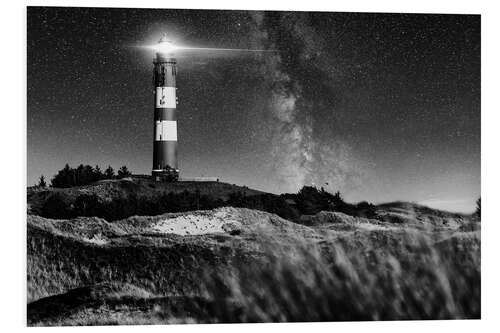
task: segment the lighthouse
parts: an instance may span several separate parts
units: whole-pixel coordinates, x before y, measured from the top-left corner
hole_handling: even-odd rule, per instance
[[[165,34],[159,41],[155,48],[156,54],[153,62],[154,66],[153,75],[154,91],[154,138],[152,175],[155,180],[162,181],[178,181],[179,173],[177,158],[178,139],[176,109],[177,104],[176,87],[176,79],[177,65],[174,56],[175,47]]]

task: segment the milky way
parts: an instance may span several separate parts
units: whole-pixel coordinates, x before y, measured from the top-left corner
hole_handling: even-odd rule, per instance
[[[179,165],[182,176],[218,176],[224,181],[246,185],[275,193],[294,191],[306,183],[341,191],[351,201],[365,200],[376,202],[395,200],[414,201],[452,210],[471,211],[475,200],[480,194],[480,17],[476,15],[436,15],[223,11],[67,8],[30,8],[28,14],[28,183],[33,185],[41,174],[49,178],[67,162],[71,164],[128,165],[135,173],[148,174],[151,170],[153,129],[152,53],[136,46],[153,44],[166,31],[174,41],[193,47],[231,49],[264,49],[273,52],[196,52],[178,55]]]

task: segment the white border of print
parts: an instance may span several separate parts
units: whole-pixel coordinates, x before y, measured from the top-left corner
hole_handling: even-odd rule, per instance
[[[86,332],[118,332],[155,331],[186,332],[222,333],[231,332],[248,333],[257,330],[264,332],[285,331],[289,333],[308,331],[325,332],[335,330],[342,332],[406,332],[452,332],[493,331],[500,326],[500,313],[498,304],[500,280],[499,250],[500,224],[495,206],[499,202],[500,176],[500,151],[498,147],[500,140],[500,111],[498,87],[500,57],[498,35],[500,28],[499,3],[494,1],[428,0],[411,1],[367,0],[331,1],[311,0],[294,3],[282,0],[273,2],[260,0],[235,2],[227,0],[195,1],[185,0],[177,2],[124,0],[66,1],[31,1],[3,2],[1,11],[2,77],[2,128],[0,132],[3,155],[1,166],[2,186],[0,191],[2,212],[0,251],[2,261],[0,309],[2,331],[26,330],[26,128],[26,5],[53,6],[136,7],[155,8],[179,8],[332,11],[371,12],[450,13],[482,14],[482,206],[483,214],[482,235],[482,320],[435,321],[374,322],[310,323],[214,325],[187,325],[155,326],[85,327],[78,330]],[[57,328],[61,332],[75,328]]]

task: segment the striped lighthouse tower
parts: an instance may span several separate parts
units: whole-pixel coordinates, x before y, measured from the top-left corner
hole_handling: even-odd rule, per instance
[[[177,159],[177,128],[176,107],[177,103],[176,90],[176,60],[173,56],[173,52],[175,48],[169,40],[168,41],[165,34],[160,40],[158,44],[156,56],[154,60],[154,71],[153,75],[155,100],[154,123],[154,139],[152,175],[155,180],[174,181],[178,179],[179,173]]]

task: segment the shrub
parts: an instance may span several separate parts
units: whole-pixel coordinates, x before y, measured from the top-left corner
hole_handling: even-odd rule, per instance
[[[60,193],[56,192],[50,195],[44,202],[41,208],[41,215],[48,218],[62,219],[71,218],[75,216],[71,208],[71,203],[67,197]]]
[[[344,213],[353,216],[366,217],[371,218],[376,217],[376,207],[368,202],[361,202],[357,204],[352,204],[345,202],[338,190],[335,194],[328,193],[324,188],[318,189],[312,186],[305,186],[296,194],[284,194],[280,197],[294,201],[299,214],[306,215],[313,215],[318,213],[321,211],[335,211]]]
[[[115,176],[114,170],[109,164],[106,170],[105,169],[104,175],[105,179],[113,179]]]
[[[99,202],[98,196],[95,194],[82,194],[77,197],[74,204],[74,210],[73,214],[77,216],[95,216],[99,215],[102,208]]]
[[[128,169],[126,166],[122,166],[118,171],[117,177],[119,178],[123,178],[131,176],[132,174]]]
[[[104,179],[104,175],[99,166],[97,165],[96,165],[93,170],[94,174],[94,179],[99,180]]]
[[[58,171],[58,173],[52,178],[51,182],[51,186],[59,188],[70,187],[75,185],[75,181],[74,170],[70,168],[69,164],[66,164],[64,168]]]
[[[254,209],[276,214],[281,217],[290,220],[295,221],[299,219],[300,215],[298,211],[286,202],[286,198],[283,196],[279,196],[271,194],[266,194],[247,196],[241,192],[234,192],[230,194],[228,199],[225,203],[225,205],[236,207]]]
[[[39,179],[38,186],[42,188],[44,188],[48,185],[47,184],[45,180],[45,178],[42,174],[41,177]]]

